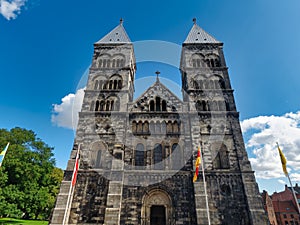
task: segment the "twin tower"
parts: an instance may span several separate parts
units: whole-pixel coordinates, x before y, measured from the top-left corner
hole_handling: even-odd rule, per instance
[[[159,78],[138,98],[134,99],[136,64],[133,45],[124,28],[122,22],[94,45],[94,53],[79,119],[74,145],[51,219],[50,225],[72,224],[91,225],[101,224],[110,225],[238,225],[261,225],[268,224],[262,205],[261,199],[252,169],[246,153],[235,103],[223,52],[223,44],[200,28],[194,19],[194,24],[182,46],[180,69],[182,81],[182,98],[179,98],[162,83]],[[73,186],[71,181],[77,151],[80,155],[77,183]],[[198,146],[201,150],[201,163],[197,181],[193,181]]]

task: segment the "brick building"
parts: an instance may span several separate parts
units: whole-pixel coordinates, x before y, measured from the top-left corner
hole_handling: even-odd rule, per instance
[[[297,203],[295,202],[291,188],[286,185],[285,186],[285,190],[281,192],[274,192],[270,197],[266,191],[264,191],[262,195],[263,199],[263,203],[266,211],[268,213],[268,217],[271,224],[286,225],[300,225],[300,219],[298,209],[296,204],[300,204],[300,189],[298,185],[297,183],[294,188],[298,202]],[[277,221],[275,224],[274,217],[274,212],[275,213],[276,221]]]
[[[182,81],[182,100],[166,87],[159,78],[138,98],[134,99],[136,63],[133,44],[130,40],[121,21],[118,26],[94,44],[94,53],[79,119],[74,145],[64,177],[50,224],[61,225],[66,214],[67,224],[92,224],[169,225],[177,224],[186,225],[200,225],[208,224],[208,217],[213,225],[265,225],[267,221],[253,172],[245,149],[228,72],[223,52],[223,44],[207,33],[195,22],[182,46],[180,69]],[[198,146],[201,146],[207,190],[207,203],[201,167],[198,180],[193,184],[194,162]],[[71,190],[70,206],[68,206],[68,196],[76,153],[79,147],[80,163],[76,185]]]
[[[271,225],[278,225],[275,212],[272,200],[271,198],[266,191],[263,191],[262,195],[263,205],[264,203],[264,208],[267,213],[270,224]]]

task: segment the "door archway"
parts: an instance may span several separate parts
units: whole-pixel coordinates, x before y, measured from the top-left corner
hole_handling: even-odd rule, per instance
[[[173,216],[172,215],[172,202],[170,197],[166,191],[159,189],[154,189],[149,192],[148,192],[144,195],[142,203],[143,203],[142,210],[142,224],[145,225],[171,225]]]

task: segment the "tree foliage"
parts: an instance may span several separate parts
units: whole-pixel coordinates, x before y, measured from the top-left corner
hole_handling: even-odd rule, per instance
[[[10,130],[0,129],[0,150],[2,151],[6,144],[10,141],[10,145],[0,170],[0,217],[11,217],[27,219],[47,219],[50,215],[55,203],[56,196],[59,190],[59,186],[63,176],[63,171],[60,169],[55,167],[55,161],[53,157],[53,149],[46,144],[40,139],[36,137],[36,135],[33,131],[20,128],[17,127]]]

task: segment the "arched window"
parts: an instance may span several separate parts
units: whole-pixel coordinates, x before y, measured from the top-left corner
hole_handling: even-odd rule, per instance
[[[108,87],[108,81],[106,81],[103,86],[103,90],[106,90]]]
[[[106,67],[106,59],[103,59],[103,65],[101,66]]]
[[[223,79],[220,79],[219,82],[221,88],[224,89],[225,89],[225,83]]]
[[[157,111],[161,111],[161,101],[160,97],[156,97],[155,99],[155,103],[156,107],[155,110]]]
[[[218,101],[218,106],[220,111],[225,111],[226,109],[225,102],[223,101]]]
[[[90,111],[94,111],[95,110],[94,106],[95,108],[95,102],[93,101],[91,102]]]
[[[167,104],[165,100],[163,100],[162,103],[162,111],[167,111]]]
[[[117,59],[116,67],[120,67],[120,59]]]
[[[99,59],[98,62],[97,68],[98,66],[98,68],[102,67],[102,59]]]
[[[122,89],[122,80],[118,80],[118,89]]]
[[[116,60],[114,58],[112,62],[112,67],[115,68],[116,64]]]
[[[195,68],[197,64],[196,59],[192,59],[192,67],[194,67]]]
[[[163,169],[163,161],[162,163],[163,158],[162,145],[160,144],[155,144],[154,149],[153,157],[154,169],[160,170],[158,169]]]
[[[172,124],[172,122],[170,121],[168,121],[167,126],[167,134],[169,134],[173,133]]]
[[[196,82],[194,79],[193,84],[195,89],[199,89],[199,85],[197,80]]]
[[[156,134],[160,134],[161,132],[161,125],[159,121],[158,120],[155,124],[155,132]]]
[[[210,59],[210,63],[211,67],[215,67],[215,64],[214,59]]]
[[[143,144],[139,144],[136,146],[135,157],[135,166],[137,166],[144,167],[145,165],[145,153],[144,146]]]
[[[155,100],[151,100],[150,103],[150,111],[154,111],[154,104],[155,106],[154,101]]]
[[[107,58],[107,67],[110,67],[110,63],[111,63],[109,58],[108,60]]]
[[[132,123],[132,132],[134,135],[137,131],[137,123],[138,122],[134,121]]]
[[[180,145],[179,145],[176,143],[175,142],[172,146],[172,151],[171,158],[172,164],[171,168],[174,170],[178,170],[181,169],[182,165],[182,154]]]
[[[113,111],[114,109],[114,103],[113,99],[110,103],[110,111]]]
[[[113,88],[114,90],[118,89],[118,81],[116,80],[112,81],[114,82]]]
[[[161,124],[161,132],[162,134],[166,134],[166,123],[164,120]]]
[[[99,111],[99,100],[96,101],[95,111]]]
[[[204,111],[204,107],[203,102],[205,101],[200,101],[199,99],[196,103],[196,109],[199,113],[199,111]]]
[[[205,112],[206,111],[210,111],[210,105],[208,101],[202,101],[203,107]]]
[[[106,101],[105,110],[106,111],[110,111],[110,101]]]
[[[103,80],[101,80],[99,81],[99,85],[98,89],[102,90],[103,88]]]
[[[211,102],[212,108],[211,106],[212,110],[213,111],[219,111],[218,108],[218,102],[217,101],[213,101]]]
[[[231,111],[230,108],[230,106],[228,102],[226,101],[225,100],[226,111]]]
[[[94,90],[98,90],[98,80],[95,81]]]
[[[178,134],[180,131],[179,125],[177,121],[176,120],[173,124],[173,133]]]
[[[140,133],[140,135],[143,131],[143,125],[142,121],[139,121],[138,125],[137,126],[137,133]]]
[[[197,59],[197,63],[196,67],[199,67],[197,68],[201,67],[201,59]]]
[[[109,83],[109,90],[112,90],[113,88],[113,80],[110,80]]]
[[[210,89],[214,89],[214,82],[215,81],[211,80],[209,82],[209,87]]]
[[[155,125],[153,121],[151,121],[149,126],[150,132],[151,134],[155,134]]]
[[[102,159],[103,154],[106,149],[106,147],[103,142],[98,142],[100,141],[93,143],[90,150],[89,160],[90,162],[90,166],[93,168],[100,168],[102,167],[101,163],[103,159]]]
[[[125,66],[125,60],[123,59],[122,58],[120,63],[122,68],[123,67]]]
[[[149,124],[147,120],[145,123],[144,121],[143,128],[143,132],[144,134],[148,134],[149,132]]]
[[[105,102],[102,100],[100,103],[100,110],[98,111],[104,111]]]
[[[96,164],[95,163],[95,168],[100,168],[101,166],[101,158],[102,152],[100,149],[97,153]]]

